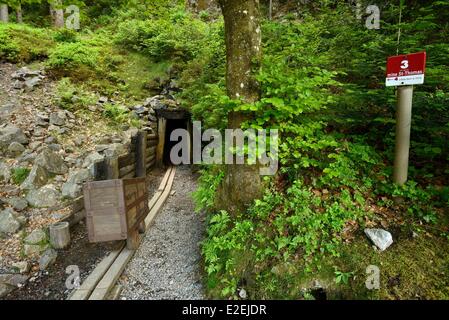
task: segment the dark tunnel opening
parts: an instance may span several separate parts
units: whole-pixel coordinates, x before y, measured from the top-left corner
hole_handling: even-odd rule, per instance
[[[173,131],[177,129],[182,129],[187,130],[187,119],[167,119],[166,129],[165,134],[165,144],[164,149],[163,160],[165,165],[171,165],[173,164],[170,158],[170,154],[173,147],[181,141],[179,139],[174,141],[171,141],[170,137]]]

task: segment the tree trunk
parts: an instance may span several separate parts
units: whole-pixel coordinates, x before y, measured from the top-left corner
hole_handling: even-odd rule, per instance
[[[269,20],[273,20],[272,19],[273,3],[272,0],[270,0],[269,3]]]
[[[260,67],[260,62],[262,57],[259,0],[242,1],[238,0],[220,0],[219,2],[224,16],[227,58],[226,83],[228,96],[233,99],[240,99],[248,103],[252,103],[260,99],[260,88],[254,76]],[[258,165],[247,165],[232,164],[227,166],[224,180],[218,195],[218,205],[232,213],[244,210],[254,200],[261,196],[262,187]],[[234,129],[239,128],[244,121],[248,120],[249,116],[239,112],[231,112],[228,116],[228,128]]]
[[[22,24],[23,22],[23,17],[21,4],[20,3],[16,9],[16,17],[17,23]]]
[[[64,26],[64,12],[62,6],[61,0],[55,0],[51,3],[50,8],[50,13],[53,20],[53,23],[54,27],[59,28],[63,28]]]
[[[7,23],[9,21],[8,6],[5,4],[0,4],[0,22]]]

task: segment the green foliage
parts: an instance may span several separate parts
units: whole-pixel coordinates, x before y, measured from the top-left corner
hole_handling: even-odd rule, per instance
[[[70,69],[85,67],[94,69],[98,63],[99,56],[99,52],[97,48],[94,48],[85,43],[80,42],[76,42],[72,43],[71,42],[67,43],[62,43],[57,45],[51,52],[47,63],[51,68]]]
[[[36,60],[40,60],[47,57],[50,49],[54,46],[54,42],[49,31],[48,30],[33,28],[24,25],[8,24],[0,24],[0,60],[4,60],[16,63],[19,62],[25,62],[27,63]]]
[[[429,188],[426,190],[421,187],[414,181],[409,181],[402,186],[394,185],[388,183],[380,187],[378,192],[382,192],[391,196],[404,202],[408,214],[421,220],[426,222],[435,224],[438,220],[438,216],[435,209],[435,199],[434,201],[435,192]]]
[[[216,191],[224,176],[224,172],[217,167],[217,168],[206,170],[201,170],[201,176],[199,180],[199,188],[193,193],[193,197],[195,201],[197,211],[205,210],[209,210],[214,207]]]
[[[20,167],[16,167],[18,168],[13,168],[12,173],[12,180],[15,184],[19,185],[23,183],[25,181],[29,174],[31,170],[28,168]]]
[[[281,165],[279,176],[274,178],[265,196],[244,213],[233,216],[223,213],[211,213],[211,223],[208,227],[208,236],[203,248],[210,292],[222,298],[235,297],[237,285],[248,282],[248,277],[256,281],[257,297],[274,297],[281,284],[279,278],[272,273],[273,266],[292,262],[301,265],[305,274],[321,268],[324,257],[340,257],[343,243],[352,232],[374,218],[371,204],[381,197],[384,209],[405,213],[407,219],[433,223],[438,219],[438,206],[447,205],[443,190],[436,197],[436,191],[411,181],[403,187],[391,186],[391,167],[394,142],[394,108],[395,98],[392,90],[384,88],[385,58],[396,53],[396,30],[397,6],[387,5],[384,16],[387,23],[381,31],[369,30],[361,26],[349,6],[335,5],[323,8],[321,13],[304,10],[300,22],[292,17],[283,21],[265,22],[262,29],[264,50],[261,72],[256,76],[261,86],[261,100],[253,104],[246,104],[226,98],[223,82],[222,62],[213,66],[211,57],[218,53],[223,57],[222,44],[209,51],[200,67],[191,61],[183,75],[188,88],[182,97],[192,105],[193,116],[210,126],[221,128],[225,126],[220,120],[231,110],[247,113],[253,119],[244,125],[256,128],[275,128],[280,130],[279,160]],[[447,156],[448,121],[444,119],[447,108],[447,82],[443,81],[449,60],[447,42],[440,35],[433,37],[430,32],[421,38],[422,28],[434,29],[441,16],[424,4],[423,9],[404,19],[404,31],[400,52],[411,52],[425,50],[432,53],[428,84],[417,88],[414,111],[413,136],[411,162],[419,165],[410,169],[411,176],[425,182],[437,175],[447,180]],[[348,284],[353,273],[336,270],[334,275],[337,284]],[[294,271],[287,268],[282,278],[294,277]],[[447,24],[443,24],[442,35],[447,34]],[[242,230],[250,230],[252,235],[242,234]],[[248,264],[245,257],[250,257],[252,264]],[[220,77],[209,77],[212,72]],[[404,200],[398,203],[398,197]],[[415,22],[412,17],[419,17]]]
[[[171,14],[168,19],[140,20],[137,19],[125,21],[118,26],[118,31],[116,37],[116,42],[128,48],[135,50],[144,52],[157,61],[164,60],[171,58],[180,58],[184,60],[189,60],[195,57],[201,49],[201,46],[205,44],[204,41],[208,28],[206,24],[193,18],[182,9],[176,8],[171,11]]]
[[[335,266],[335,272],[334,270],[335,278],[335,283],[338,284],[343,284],[347,285],[348,284],[350,279],[353,275],[355,273],[351,272],[345,272],[338,270]]]
[[[54,40],[57,42],[67,42],[71,43],[73,42],[77,42],[78,40],[77,32],[73,30],[65,28],[63,28],[56,31],[55,30],[54,36]]]
[[[87,107],[94,104],[98,101],[97,97],[93,94],[83,89],[80,85],[76,85],[71,82],[69,78],[63,78],[58,82],[57,89],[57,102],[61,108],[66,109],[70,111],[75,111],[80,110],[87,109]]]
[[[114,104],[109,103],[105,103],[104,108],[103,115],[111,120],[116,124],[121,124],[126,123],[130,120],[129,113],[126,107]]]

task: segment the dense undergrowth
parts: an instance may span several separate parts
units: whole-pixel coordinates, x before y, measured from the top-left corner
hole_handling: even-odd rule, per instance
[[[225,91],[223,77],[223,65],[216,64],[219,47],[213,47],[200,78],[183,96],[193,101],[193,113],[210,126],[222,126],[221,118],[231,109],[253,111],[257,116],[248,126],[280,129],[281,135],[279,159],[281,163],[279,174],[268,182],[269,186],[263,199],[257,200],[249,210],[236,216],[218,210],[210,199],[219,183],[221,168],[205,171],[196,197],[199,208],[211,210],[207,238],[203,247],[210,294],[214,297],[238,297],[239,288],[247,289],[251,298],[309,298],[316,279],[326,284],[332,298],[448,298],[447,290],[433,290],[447,287],[448,221],[448,119],[442,110],[447,110],[449,99],[446,75],[449,68],[449,56],[447,40],[449,29],[442,10],[449,4],[441,2],[433,5],[410,7],[399,47],[396,43],[398,6],[390,5],[384,8],[384,27],[379,31],[364,29],[347,6],[330,7],[320,13],[304,14],[300,19],[287,16],[281,21],[263,23],[264,59],[261,73],[258,77],[262,87],[262,99],[254,105],[247,105],[224,98]],[[416,87],[415,95],[410,177],[404,188],[391,184],[394,129],[395,92],[384,87],[385,62],[387,56],[395,55],[397,50],[402,53],[426,50],[429,55],[426,86]],[[394,253],[370,254],[371,259],[360,259],[360,251],[372,250],[362,232],[364,228],[374,226],[397,230]],[[364,286],[366,266],[381,263],[385,258],[383,290],[369,292]],[[411,233],[425,238],[432,250],[419,252],[427,257],[409,269],[406,264],[415,249],[409,242]],[[424,265],[436,255],[440,256],[437,281],[430,281]],[[391,290],[387,283],[398,274],[411,281]],[[419,280],[414,282],[408,273],[415,274]]]
[[[449,50],[448,1],[415,2],[404,8],[401,41],[397,44],[397,19],[399,7],[386,1],[382,8],[382,29],[367,30],[348,5],[329,1],[318,10],[315,5],[305,5],[299,13],[283,12],[278,19],[262,22],[264,57],[258,80],[262,89],[260,101],[250,105],[231,100],[225,94],[225,68],[226,61],[223,22],[221,18],[205,12],[195,15],[186,11],[183,6],[171,6],[168,1],[143,2],[134,0],[131,7],[116,1],[107,5],[101,1],[82,10],[88,24],[80,33],[12,24],[0,25],[0,59],[16,63],[41,63],[58,82],[58,103],[69,110],[84,112],[102,94],[127,104],[146,98],[174,76],[184,90],[177,98],[205,128],[226,128],[226,114],[233,109],[256,115],[246,126],[257,128],[275,128],[280,130],[279,171],[275,177],[266,178],[266,193],[247,210],[234,216],[216,207],[214,196],[223,176],[223,167],[205,167],[195,197],[199,210],[208,210],[207,237],[202,246],[208,295],[215,298],[238,298],[238,289],[246,288],[250,298],[309,299],[315,282],[322,282],[328,289],[328,298],[449,298],[448,252],[449,246],[448,212],[449,202],[449,117]],[[403,188],[391,184],[394,137],[395,91],[384,86],[386,56],[396,55],[397,49],[401,54],[426,50],[428,55],[426,84],[415,88],[409,182]],[[385,253],[375,252],[363,234],[363,228],[376,226],[394,231],[395,244]],[[382,272],[381,290],[369,291],[365,288],[365,269],[369,264],[378,265]],[[103,116],[116,123],[129,122],[129,114],[118,105],[106,104]]]

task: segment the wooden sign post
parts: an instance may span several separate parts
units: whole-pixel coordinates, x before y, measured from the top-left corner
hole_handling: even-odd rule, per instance
[[[395,154],[393,180],[397,185],[403,185],[407,181],[410,143],[411,124],[413,93],[413,85],[424,83],[425,68],[426,62],[426,52],[397,56],[388,58],[387,67],[387,71],[386,86],[398,86],[397,96],[398,100],[396,116],[396,131]]]

